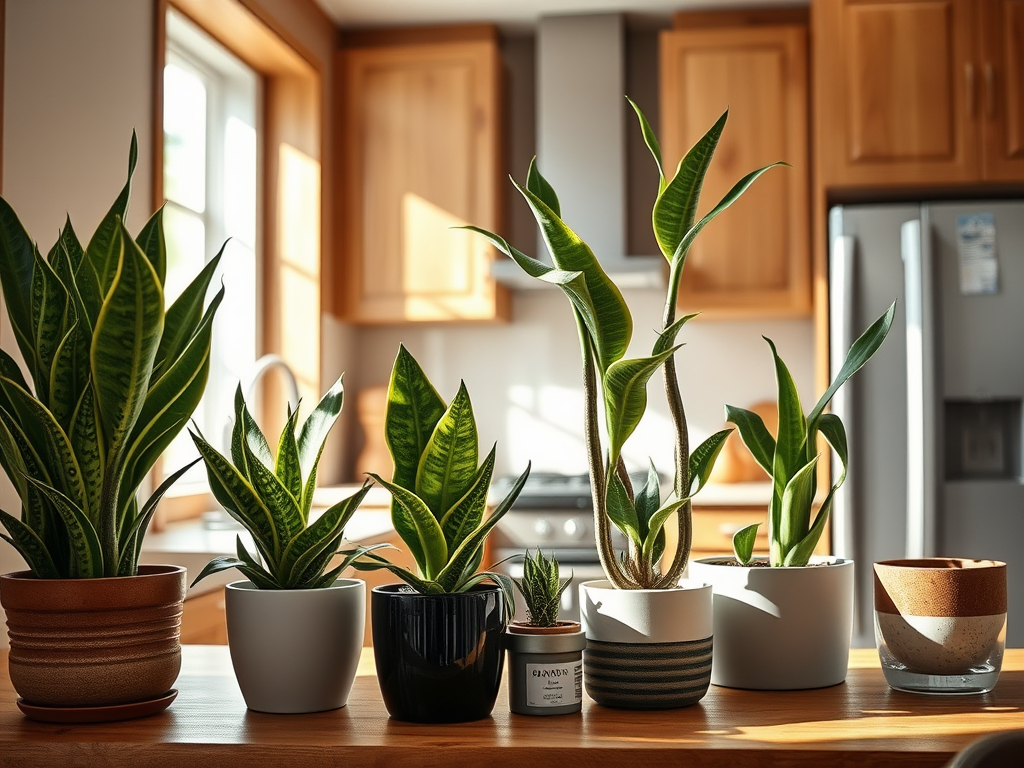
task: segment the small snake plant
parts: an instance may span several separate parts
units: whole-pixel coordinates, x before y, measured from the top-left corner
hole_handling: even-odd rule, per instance
[[[348,522],[369,490],[369,484],[330,508],[310,525],[309,516],[315,487],[318,463],[329,433],[342,410],[344,389],[340,377],[301,426],[297,426],[298,410],[289,413],[274,457],[264,436],[245,404],[240,387],[236,389],[230,460],[219,453],[201,435],[190,432],[206,468],[212,493],[225,510],[251,533],[258,553],[249,552],[239,536],[236,542],[237,557],[225,556],[212,559],[192,584],[216,572],[236,568],[259,589],[317,589],[331,586],[347,566],[366,548],[342,553],[338,551]],[[324,572],[337,554],[345,554],[343,561],[330,571]]]
[[[554,553],[549,560],[538,547],[535,557],[526,552],[522,579],[513,579],[515,586],[523,597],[526,605],[528,625],[538,627],[554,627],[557,623],[561,596],[572,580],[571,576],[563,581],[560,580],[559,565]]]
[[[137,154],[137,140],[133,133],[129,154],[128,180],[85,247],[68,219],[45,259],[7,202],[0,198],[0,279],[15,339],[33,383],[30,387],[11,354],[0,349],[0,462],[21,499],[21,519],[1,510],[0,519],[9,535],[0,535],[20,552],[37,578],[80,578],[136,575],[143,536],[161,497],[188,466],[170,475],[140,508],[136,493],[162,452],[185,425],[201,399],[208,377],[213,319],[224,293],[222,287],[207,305],[205,299],[220,258],[218,253],[165,312],[164,293],[167,259],[161,208],[134,239],[124,226]]]
[[[848,460],[847,436],[844,426],[838,415],[823,412],[839,388],[873,356],[890,330],[895,311],[895,301],[853,344],[838,374],[809,415],[805,417],[793,379],[771,340],[766,338],[773,356],[778,389],[778,435],[773,438],[758,414],[733,406],[726,406],[726,419],[737,426],[741,437],[751,454],[773,481],[773,493],[768,510],[769,562],[771,566],[806,566],[824,530],[836,492],[845,480]],[[842,464],[842,471],[830,489],[812,523],[811,519],[812,505],[816,493],[819,432],[836,452]],[[757,530],[761,523],[756,523],[737,531],[732,539],[737,561],[745,565],[750,563]]]
[[[478,467],[478,434],[470,398],[463,381],[452,403],[446,405],[411,354],[401,345],[391,375],[385,421],[385,438],[394,462],[393,479],[389,482],[374,474],[369,475],[392,493],[392,523],[417,563],[418,574],[371,553],[353,564],[357,570],[389,570],[421,594],[447,594],[464,592],[486,580],[499,585],[510,614],[514,605],[511,579],[505,575],[487,571],[477,572],[482,559],[486,537],[515,502],[530,472],[529,465],[506,496],[486,518],[487,496],[495,464],[496,445]]]
[[[530,207],[541,230],[554,266],[549,266],[522,253],[499,236],[475,227],[466,227],[486,237],[499,250],[512,258],[530,276],[559,287],[570,301],[581,345],[585,407],[585,432],[599,559],[609,581],[618,589],[675,589],[687,564],[692,538],[691,499],[706,483],[730,429],[717,432],[692,451],[674,357],[680,347],[675,341],[684,324],[696,315],[676,316],[680,279],[692,242],[707,224],[735,202],[758,177],[779,162],[747,174],[701,219],[695,218],[703,181],[726,123],[727,111],[685,155],[671,178],[665,175],[659,144],[642,111],[632,102],[646,143],[659,169],[659,188],[652,215],[655,236],[670,269],[662,324],[649,357],[625,358],[634,325],[623,296],[590,249],[560,217],[560,203],[554,189],[531,162],[525,186],[512,181]],[[647,405],[647,382],[664,365],[666,395],[675,431],[675,469],[672,495],[662,503],[657,473],[652,464],[645,487],[635,493],[622,458],[622,448],[639,424]],[[678,521],[678,546],[670,564],[661,563],[666,544],[664,526],[674,515]],[[613,524],[625,535],[628,549],[617,558],[610,531]],[[598,409],[604,405],[604,435]]]

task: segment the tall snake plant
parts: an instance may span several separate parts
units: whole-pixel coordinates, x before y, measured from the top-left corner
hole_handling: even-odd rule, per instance
[[[549,266],[522,253],[497,235],[475,227],[467,228],[486,236],[494,246],[513,259],[528,275],[559,287],[571,303],[581,345],[585,407],[585,432],[599,556],[604,572],[617,589],[675,588],[688,560],[692,536],[690,501],[706,482],[730,429],[719,431],[691,452],[674,355],[680,347],[674,342],[683,325],[696,315],[676,318],[679,283],[689,250],[700,231],[735,201],[770,165],[745,175],[702,219],[695,218],[702,184],[727,119],[727,111],[681,160],[673,177],[666,177],[658,140],[639,107],[630,101],[638,117],[641,131],[659,169],[659,188],[652,215],[654,234],[670,269],[662,326],[649,357],[624,358],[632,335],[632,317],[622,296],[589,247],[561,220],[559,200],[554,190],[532,162],[525,186],[512,182],[529,205],[542,232],[554,266]],[[675,431],[675,469],[672,495],[663,503],[653,462],[645,486],[635,493],[622,458],[622,447],[638,425],[647,407],[647,381],[664,365],[665,390]],[[661,563],[666,544],[664,526],[674,514],[678,522],[678,548],[666,568]],[[627,537],[627,551],[617,558],[612,541],[612,523]],[[603,403],[604,431],[602,435],[599,407]]]
[[[0,509],[0,518],[9,535],[0,535],[17,549],[39,578],[85,578],[135,575],[143,536],[160,498],[187,467],[172,474],[140,508],[136,493],[155,461],[190,418],[204,391],[209,369],[212,322],[223,295],[223,287],[204,308],[206,294],[221,255],[213,258],[165,313],[163,293],[167,260],[161,208],[134,239],[124,227],[138,145],[133,133],[126,184],[84,248],[68,219],[45,259],[8,203],[0,198],[0,278],[15,339],[32,380],[30,387],[13,356],[0,349],[0,461],[21,499],[21,519]]]

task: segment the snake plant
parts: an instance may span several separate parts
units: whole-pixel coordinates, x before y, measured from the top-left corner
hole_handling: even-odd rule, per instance
[[[773,437],[758,414],[733,406],[726,406],[726,419],[735,424],[750,453],[773,481],[773,493],[768,510],[769,562],[771,566],[806,566],[824,530],[836,492],[845,480],[848,460],[847,436],[844,426],[838,415],[823,412],[840,387],[869,360],[881,345],[891,327],[895,311],[895,301],[854,343],[834,380],[809,414],[805,416],[793,379],[771,340],[766,338],[773,357],[778,390],[778,435]],[[812,504],[816,494],[819,432],[836,452],[842,465],[841,473],[829,490],[816,516],[811,520]],[[733,543],[736,559],[743,565],[750,563],[757,530],[761,522],[745,527],[734,534]]]
[[[229,460],[217,451],[201,435],[190,431],[207,471],[212,492],[221,506],[251,533],[258,554],[250,553],[239,536],[236,541],[236,557],[223,556],[212,559],[192,584],[216,572],[236,568],[259,589],[310,589],[330,587],[355,557],[373,547],[350,552],[337,567],[325,572],[336,554],[344,534],[344,528],[369,490],[370,484],[328,509],[310,525],[309,516],[316,483],[317,467],[328,435],[337,420],[343,405],[343,383],[340,377],[301,426],[297,426],[298,410],[289,413],[274,456],[265,437],[247,407],[240,387],[236,390]]]
[[[554,627],[558,622],[559,605],[561,596],[572,580],[571,576],[564,580],[560,579],[559,564],[553,553],[549,560],[539,548],[533,557],[528,551],[524,561],[523,578],[513,580],[514,585],[523,597],[526,605],[528,625],[538,627]]]
[[[0,535],[18,550],[38,578],[81,578],[135,575],[144,532],[160,498],[187,467],[172,473],[140,508],[136,492],[162,452],[183,427],[200,401],[208,377],[212,322],[223,295],[223,287],[204,308],[206,294],[221,255],[211,260],[165,313],[163,290],[166,272],[166,251],[161,208],[134,239],[125,228],[132,176],[137,160],[137,140],[133,133],[129,155],[127,182],[85,247],[68,219],[45,259],[8,203],[0,198],[0,278],[15,339],[32,383],[28,383],[13,356],[0,349],[0,460],[21,501],[20,518],[0,510],[8,535]]]
[[[395,465],[391,482],[371,473],[371,477],[392,493],[392,523],[416,561],[417,574],[370,552],[353,566],[359,570],[387,569],[422,594],[444,594],[464,592],[486,580],[499,585],[507,606],[514,606],[511,580],[505,575],[487,571],[478,572],[487,535],[514,504],[530,472],[529,465],[491,515],[485,515],[496,453],[496,445],[478,466],[478,434],[470,398],[463,381],[452,403],[446,404],[407,349],[401,345],[391,373],[385,421],[385,438]]]
[[[703,228],[733,203],[770,165],[745,175],[702,219],[695,217],[702,184],[727,120],[727,111],[685,155],[672,177],[666,177],[657,138],[640,109],[630,100],[639,120],[640,129],[659,170],[659,188],[652,214],[653,229],[660,248],[670,267],[662,328],[653,342],[650,356],[631,359],[625,357],[632,335],[632,317],[621,293],[603,269],[591,249],[561,220],[559,200],[554,190],[532,162],[524,185],[512,182],[531,208],[543,235],[554,266],[549,266],[522,253],[497,235],[475,227],[466,227],[485,236],[494,246],[512,258],[528,275],[559,287],[571,303],[581,345],[585,407],[585,432],[599,556],[604,572],[615,588],[675,588],[688,560],[692,536],[690,500],[706,483],[730,429],[715,433],[692,452],[675,362],[676,336],[693,315],[675,317],[680,280],[689,249]],[[652,464],[645,486],[635,493],[622,458],[622,447],[638,425],[647,407],[647,382],[663,365],[667,400],[675,431],[675,468],[672,494],[662,502],[657,473]],[[661,564],[666,542],[664,526],[674,515],[677,521],[679,545],[670,564]],[[627,537],[627,550],[618,558],[612,543],[612,523]],[[604,412],[604,434],[598,412],[601,404]]]

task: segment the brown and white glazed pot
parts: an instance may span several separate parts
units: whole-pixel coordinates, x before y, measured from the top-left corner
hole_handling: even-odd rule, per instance
[[[882,561],[874,564],[874,599],[878,631],[890,654],[913,671],[931,675],[957,675],[989,660],[1003,636],[1007,610],[1006,565],[998,561],[949,558],[926,558]]]
[[[18,694],[30,704],[47,707],[101,707],[146,701],[165,695],[172,687],[180,670],[180,626],[186,589],[185,567],[165,565],[141,565],[136,576],[82,579],[37,579],[29,571],[0,575],[0,601],[6,611],[10,642],[9,666],[11,682]]]

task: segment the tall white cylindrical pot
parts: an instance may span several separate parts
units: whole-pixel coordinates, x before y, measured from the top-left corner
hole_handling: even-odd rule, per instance
[[[689,568],[690,578],[711,584],[714,589],[715,648],[711,682],[716,685],[743,689],[778,690],[820,688],[844,682],[847,673],[854,607],[854,569],[852,559],[814,557],[807,567],[751,567],[721,564],[731,558],[713,557],[691,561]]]
[[[617,590],[607,581],[590,581],[580,585],[581,621],[587,640],[584,656],[584,682],[588,694],[600,704],[611,707],[634,709],[664,709],[688,706],[704,698],[710,682],[712,655],[712,588],[698,580],[682,580],[678,588],[662,590]]]
[[[364,635],[366,588],[362,579],[339,579],[330,587],[322,589],[258,590],[248,581],[233,582],[226,587],[226,615],[229,649],[234,671],[247,706],[256,711],[272,713],[306,713],[336,709],[346,705],[356,674]]]

